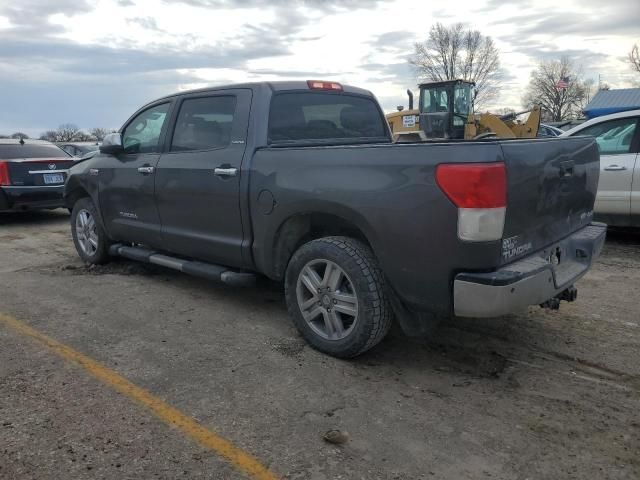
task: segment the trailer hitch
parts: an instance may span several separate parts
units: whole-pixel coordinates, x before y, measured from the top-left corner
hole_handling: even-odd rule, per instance
[[[554,310],[558,310],[560,306],[560,301],[574,302],[577,298],[577,288],[572,285],[558,294],[552,298],[540,304],[540,307],[547,309]]]

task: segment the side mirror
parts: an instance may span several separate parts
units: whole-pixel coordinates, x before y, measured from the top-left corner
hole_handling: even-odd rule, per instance
[[[115,155],[124,152],[124,149],[122,139],[122,135],[119,133],[112,133],[105,136],[99,148],[100,152],[103,153]]]

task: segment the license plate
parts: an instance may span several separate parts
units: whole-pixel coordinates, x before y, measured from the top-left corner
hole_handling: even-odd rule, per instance
[[[415,116],[413,115],[406,115],[408,116],[403,116],[403,127],[408,128],[414,127],[416,123]]]
[[[50,174],[43,174],[45,184],[57,184],[64,183],[64,177],[62,173],[58,173],[52,174],[54,173]]]

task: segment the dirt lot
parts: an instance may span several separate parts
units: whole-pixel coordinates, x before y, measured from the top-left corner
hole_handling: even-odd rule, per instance
[[[255,288],[236,290],[174,272],[123,261],[97,268],[85,268],[70,243],[67,213],[57,212],[0,216],[0,313],[10,315],[105,365],[248,452],[284,479],[626,479],[640,477],[640,234],[611,233],[601,260],[578,285],[580,300],[553,313],[534,308],[527,313],[496,320],[454,320],[440,327],[431,341],[410,341],[397,331],[371,352],[349,363],[324,356],[307,347],[288,320],[280,287],[265,281]],[[147,409],[52,353],[46,347],[0,323],[0,479],[246,478],[214,453],[162,422]],[[323,442],[322,433],[333,428],[349,431],[350,440],[340,447]]]

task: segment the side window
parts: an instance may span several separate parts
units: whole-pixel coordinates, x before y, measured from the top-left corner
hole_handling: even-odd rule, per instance
[[[586,128],[576,133],[578,135],[595,136],[598,144],[601,154],[621,154],[630,152],[631,143],[636,129],[638,118],[625,118],[601,123]]]
[[[169,108],[169,103],[152,107],[142,112],[133,119],[124,130],[123,135],[123,140],[124,148],[126,153],[151,153],[159,151],[159,141],[161,132],[166,119]]]
[[[191,151],[226,147],[230,142],[236,104],[236,96],[215,96],[184,100],[179,111],[171,144],[171,151]]]

